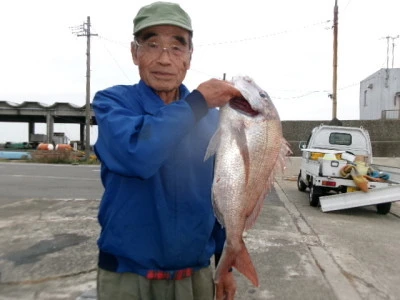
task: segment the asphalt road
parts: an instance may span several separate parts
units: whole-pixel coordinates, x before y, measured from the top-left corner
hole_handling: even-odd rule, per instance
[[[99,165],[73,165],[51,164],[21,163],[5,162],[0,164],[0,203],[3,204],[28,199],[100,199],[103,191],[99,178],[100,174],[100,169]]]
[[[255,226],[248,232],[245,241],[260,278],[260,287],[256,288],[240,274],[234,271],[239,287],[236,298],[241,300],[258,299],[399,299],[400,291],[400,202],[395,202],[389,215],[378,215],[374,207],[363,207],[327,213],[323,213],[317,208],[308,206],[307,193],[298,192],[296,184],[299,164],[299,158],[292,158],[285,173],[277,176],[275,187],[268,197]],[[95,286],[97,251],[96,242],[99,231],[96,217],[99,201],[103,190],[99,178],[99,166],[45,165],[40,164],[0,163],[0,299],[96,299]]]

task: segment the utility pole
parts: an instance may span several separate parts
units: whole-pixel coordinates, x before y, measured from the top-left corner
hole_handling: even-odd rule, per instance
[[[90,16],[87,16],[87,22],[82,25],[74,29],[78,29],[78,31],[73,32],[79,37],[83,36],[87,37],[87,41],[86,56],[87,56],[86,63],[86,95],[85,116],[86,114],[85,121],[85,160],[88,161],[90,156],[90,125],[91,115],[90,92],[90,46],[91,36],[97,36],[98,34],[91,33],[91,27]]]
[[[337,50],[338,44],[337,40],[338,34],[338,9],[337,0],[335,0],[334,12],[333,31],[334,35],[333,46],[333,73],[332,94],[332,120],[336,119],[337,117]]]

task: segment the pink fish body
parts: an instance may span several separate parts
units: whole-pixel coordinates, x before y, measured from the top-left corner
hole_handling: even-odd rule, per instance
[[[215,282],[218,283],[231,267],[235,268],[249,279],[255,286],[259,285],[257,273],[242,237],[243,232],[253,226],[260,212],[265,199],[273,184],[275,171],[282,170],[287,154],[291,152],[286,140],[283,138],[281,124],[277,110],[268,95],[249,77],[234,77],[231,83],[242,92],[244,99],[232,99],[229,104],[221,108],[220,123],[217,131],[211,140],[207,150],[206,159],[215,153],[215,171],[212,191],[214,212],[221,225],[225,227],[227,236],[223,252],[215,273]]]

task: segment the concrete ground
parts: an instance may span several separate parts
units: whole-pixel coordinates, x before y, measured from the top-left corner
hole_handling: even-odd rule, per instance
[[[29,199],[22,201],[7,203],[1,206],[0,215],[0,300],[35,299],[51,300],[58,299],[72,300],[96,299],[95,285],[97,253],[96,242],[99,231],[96,217],[99,203],[99,199],[80,199],[76,200],[60,199]],[[296,186],[295,179],[299,169],[299,158],[293,158],[284,174],[277,177],[277,183],[268,198],[254,228],[249,231],[245,240],[260,279],[260,288],[253,287],[249,281],[235,271],[239,288],[235,299],[249,300],[258,299],[362,299],[359,292],[349,282],[324,248],[299,211],[285,192],[286,187],[292,189]],[[388,159],[375,160],[375,163],[385,164]],[[395,159],[395,164],[400,166],[400,159]],[[398,211],[400,206],[395,202]]]

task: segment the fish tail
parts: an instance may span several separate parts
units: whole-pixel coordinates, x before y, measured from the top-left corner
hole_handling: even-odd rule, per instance
[[[246,246],[242,240],[242,246],[240,251],[236,259],[233,264],[233,265],[236,269],[250,280],[254,286],[258,287],[259,286],[259,282],[257,273],[252,261],[249,253]]]
[[[254,286],[259,287],[259,282],[256,270],[253,264],[249,253],[247,249],[243,240],[241,240],[240,249],[235,249],[232,247],[226,246],[216,269],[214,282],[218,283],[220,279],[227,275],[231,267],[235,268],[250,280]]]

